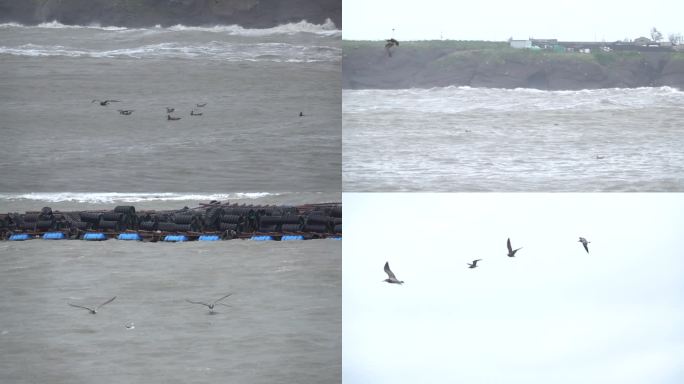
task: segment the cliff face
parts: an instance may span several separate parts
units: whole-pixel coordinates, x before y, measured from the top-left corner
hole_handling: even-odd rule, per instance
[[[291,22],[298,22],[304,19],[312,23],[321,24],[329,18],[341,29],[341,0],[0,0],[0,22],[16,22],[29,25],[53,21],[73,25],[86,25],[96,23],[105,26],[141,27],[159,25],[165,26],[181,24],[190,26],[224,24],[238,24],[244,27],[257,28],[266,28]]]
[[[643,53],[637,52],[619,52],[586,54],[580,53],[563,53],[544,51],[517,50],[508,48],[506,43],[468,42],[404,42],[394,49],[390,58],[384,48],[384,42],[357,42],[345,41],[342,67],[343,77],[343,88],[352,89],[375,88],[379,89],[420,88],[447,86],[459,86],[509,88],[533,88],[547,90],[571,90],[619,87],[668,86],[684,89],[684,53],[666,52]]]

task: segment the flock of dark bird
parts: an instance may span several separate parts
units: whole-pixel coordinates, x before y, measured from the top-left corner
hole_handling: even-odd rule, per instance
[[[395,275],[391,270],[387,261],[384,266],[384,270],[388,277],[384,282],[396,284],[403,284],[404,282],[397,279]],[[507,257],[515,257],[515,255],[522,247],[513,250],[510,239],[509,237],[507,240],[507,251],[508,249]],[[589,253],[588,244],[591,243],[583,237],[579,237],[578,243],[579,241],[583,246],[587,253]],[[473,269],[477,267],[477,262],[483,259],[476,259],[471,263],[467,263],[469,269]]]
[[[167,117],[167,121],[176,121],[181,119],[181,117],[174,116],[170,115],[175,111],[175,108],[170,107],[166,107]],[[108,99],[104,100],[94,99],[91,103],[97,102],[101,106],[107,106],[111,103],[118,102],[122,102],[119,100]],[[127,116],[131,115],[135,110],[129,109],[118,109],[117,111],[122,115]],[[192,109],[189,116],[202,116],[204,112],[200,112],[196,109]],[[206,103],[197,103],[195,108],[203,108],[208,104]]]
[[[198,301],[194,301],[187,299],[185,300],[190,303],[195,304],[206,306],[209,310],[209,314],[214,314],[218,313],[214,311],[215,306],[220,305],[230,307],[230,306],[220,302],[232,295],[232,292],[214,301],[209,303]],[[116,295],[110,299],[99,305],[93,308],[85,306],[70,303],[66,303],[70,306],[87,310],[91,314],[95,315],[100,308],[114,301],[117,297]],[[132,330],[135,325],[130,324],[125,327]]]

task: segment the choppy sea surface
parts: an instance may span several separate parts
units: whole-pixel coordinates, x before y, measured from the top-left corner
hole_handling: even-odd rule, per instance
[[[340,31],[331,23],[316,25],[304,21],[266,29],[247,29],[239,26],[122,28],[116,27],[76,26],[48,23],[30,27],[11,23],[0,26],[0,191],[14,192],[31,191],[182,191],[340,191],[341,156]],[[166,107],[176,108],[170,115],[182,119],[168,121]],[[120,100],[102,107],[96,100]],[[121,115],[118,110],[134,110],[130,115]],[[202,116],[190,116],[192,110]]]
[[[526,89],[502,89],[455,87],[426,89],[378,90],[343,90],[343,190],[348,191],[571,191],[684,191],[684,92],[669,87],[653,88],[585,90],[577,91],[545,91]]]
[[[0,383],[220,383],[333,383],[341,380],[341,242],[330,240],[279,242],[234,241],[177,243],[148,243],[117,241],[98,242],[33,240],[22,242],[0,241]],[[233,294],[224,302],[231,307],[217,306],[216,314],[209,314],[207,308],[186,301],[213,301],[229,293]],[[115,300],[100,309],[95,316],[68,303],[94,307],[115,296]]]

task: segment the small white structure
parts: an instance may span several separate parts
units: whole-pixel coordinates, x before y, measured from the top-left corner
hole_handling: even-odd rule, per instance
[[[532,41],[528,39],[526,40],[515,40],[511,39],[510,42],[510,46],[511,48],[520,49],[528,49],[532,48]]]

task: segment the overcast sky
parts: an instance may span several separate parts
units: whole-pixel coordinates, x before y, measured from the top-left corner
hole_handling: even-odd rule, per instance
[[[684,226],[684,194],[343,194],[345,212],[343,258],[343,383],[566,383],[684,383]],[[383,283],[385,260],[405,285]],[[505,242],[510,235],[514,247],[523,247],[514,258],[507,258]],[[577,240],[584,236],[591,242],[588,255]],[[477,269],[468,269],[466,264],[476,258],[483,259]]]
[[[511,37],[516,39],[537,38],[556,38],[560,40],[603,41],[612,41],[649,35],[650,28],[655,27],[662,32],[664,38],[673,33],[684,33],[684,0],[657,0],[642,2],[576,0],[570,1],[558,1],[536,0],[498,1],[484,0],[467,2],[443,0],[398,1],[394,0],[343,0],[343,40],[376,40],[389,38],[395,28],[394,37],[400,40],[424,40],[443,39],[504,41]]]

